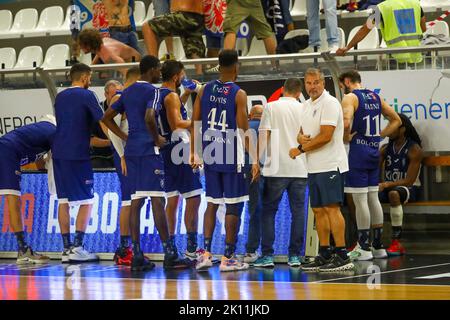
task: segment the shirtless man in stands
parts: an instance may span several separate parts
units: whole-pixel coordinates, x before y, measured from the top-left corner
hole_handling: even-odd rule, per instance
[[[140,61],[141,57],[138,51],[123,43],[111,38],[102,38],[100,32],[94,29],[83,29],[78,36],[78,41],[81,49],[85,54],[89,53],[93,53],[96,55],[91,64],[98,64],[102,62],[106,64],[115,63],[120,63],[133,62],[133,57],[136,62]]]

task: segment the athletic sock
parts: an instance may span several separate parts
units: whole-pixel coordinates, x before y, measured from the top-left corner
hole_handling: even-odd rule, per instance
[[[19,231],[21,232],[16,232],[14,233],[17,241],[18,247],[21,252],[25,253],[28,247],[28,246],[25,240],[25,235],[24,231]]]
[[[370,250],[369,238],[370,230],[358,230],[358,242],[361,248],[366,251]]]
[[[375,249],[381,249],[382,247],[382,238],[383,228],[381,227],[377,228],[374,228],[373,231],[374,239],[373,237],[372,247]]]
[[[175,247],[173,246],[170,237],[168,240],[164,241],[162,241],[163,248],[165,256],[166,255],[175,255],[176,253]]]
[[[169,238],[170,243],[172,247],[175,247],[176,246],[175,241],[175,235],[170,235]]]
[[[132,236],[126,235],[121,235],[120,238],[120,244],[121,248],[128,248],[130,243],[131,237]]]
[[[402,226],[393,226],[392,229],[392,237],[393,239],[397,239],[397,240],[401,239],[402,233]]]
[[[133,256],[137,256],[141,254],[140,242],[139,244],[137,241],[133,241],[132,245],[133,255]]]
[[[64,233],[66,234],[61,234],[63,241],[63,245],[65,250],[66,250],[70,249],[71,245],[70,237],[70,233]]]
[[[196,251],[197,247],[197,232],[188,232],[187,235],[187,251],[191,253]]]
[[[211,248],[212,238],[205,238],[204,241],[204,247],[207,252],[211,252]]]
[[[236,248],[235,244],[226,243],[225,251],[224,255],[229,259],[234,255],[235,249]]]
[[[74,247],[81,247],[83,245],[83,241],[85,233],[85,232],[80,231],[76,231],[75,236],[74,243]]]
[[[320,246],[319,249],[319,255],[323,257],[323,258],[327,260],[331,259],[332,255],[331,250],[329,246]]]
[[[336,255],[338,255],[341,259],[346,260],[348,259],[347,252],[346,248],[344,247],[336,247],[335,250]]]

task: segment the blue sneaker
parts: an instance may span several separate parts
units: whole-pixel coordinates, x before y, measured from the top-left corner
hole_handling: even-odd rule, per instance
[[[300,267],[302,262],[300,256],[292,255],[294,256],[289,256],[288,261],[288,265],[291,267]]]
[[[261,256],[263,257],[259,258],[253,263],[254,267],[274,267],[274,265],[273,256]]]

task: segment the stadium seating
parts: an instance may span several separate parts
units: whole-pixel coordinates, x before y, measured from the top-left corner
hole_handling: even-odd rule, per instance
[[[70,58],[70,50],[68,45],[66,44],[59,44],[51,46],[48,50],[47,50],[43,64],[40,66],[43,68],[56,68],[65,67],[66,65],[66,61],[71,59]]]
[[[18,11],[15,16],[13,25],[9,32],[9,38],[22,37],[25,33],[35,30],[38,20],[38,11],[32,7],[27,9],[23,9]]]
[[[58,6],[51,6],[53,7],[48,7],[43,10],[40,16],[39,21],[36,28],[25,33],[24,36],[27,37],[44,36],[52,30],[58,30],[63,23],[64,17],[64,13],[62,7]]]
[[[0,48],[0,68],[1,70],[3,66],[4,68],[5,69],[12,69],[14,66],[16,62],[16,52],[14,48],[6,47],[8,48]]]
[[[321,49],[322,51],[326,51],[328,50],[328,46],[326,29],[324,28],[320,30],[321,44]],[[338,28],[339,32],[339,46],[340,48],[344,47],[346,42],[345,33],[343,29],[342,28]]]
[[[71,21],[70,15],[70,11],[71,11],[70,7],[67,7],[66,11],[66,15],[64,21],[60,26],[60,27],[53,29],[50,32],[50,34],[55,36],[64,35],[70,35],[70,19]]]
[[[149,3],[151,4],[149,5],[145,19],[145,21],[147,21],[153,18],[154,16],[154,7],[153,3]]]
[[[8,36],[12,25],[13,19],[13,17],[11,11],[7,10],[0,10],[0,39],[4,37],[2,36]]]
[[[180,37],[173,37],[173,40],[174,54],[177,60],[182,60],[186,58],[185,54],[181,39]],[[162,41],[160,45],[158,54],[159,56],[160,57],[167,53],[167,50],[165,41]]]
[[[22,49],[19,54],[16,65],[14,67],[15,69],[24,68],[28,68],[37,67],[41,66],[41,65],[43,61],[43,52],[41,47],[39,46],[30,46]]]
[[[136,27],[141,27],[143,23],[145,20],[146,13],[145,8],[145,3],[141,1],[136,1],[135,3],[135,7],[134,16]]]

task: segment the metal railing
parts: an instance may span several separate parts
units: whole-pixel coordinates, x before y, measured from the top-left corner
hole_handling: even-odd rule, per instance
[[[300,63],[307,60],[310,65],[310,61],[313,60],[313,65],[318,65],[319,62],[323,64],[330,74],[333,79],[336,94],[336,98],[340,99],[342,98],[338,83],[338,78],[341,72],[342,60],[335,53],[327,52],[317,52],[313,53],[306,53],[284,54],[256,56],[246,56],[238,58],[241,64],[265,62],[271,63],[279,66],[281,61],[287,62],[296,61]],[[432,53],[432,57],[436,57],[440,51],[450,51],[450,45],[434,45],[432,46],[426,46],[402,48],[382,48],[362,50],[356,50],[348,51],[346,56],[353,57],[353,62],[357,67],[358,57],[365,56],[374,56],[379,57],[383,55],[389,55],[403,53]],[[27,74],[32,73],[39,76],[48,90],[53,105],[58,91],[52,77],[52,73],[68,72],[71,66],[59,68],[40,68],[0,69],[0,81],[3,82],[6,75],[19,74]],[[136,63],[107,64],[97,65],[91,65],[92,71],[116,71],[138,65],[137,61]],[[182,60],[182,63],[188,68],[199,64],[204,65],[218,64],[217,58],[205,58],[201,59]],[[431,67],[436,67],[436,63],[432,63]],[[274,72],[278,72],[275,66]],[[441,65],[442,69],[444,69],[444,65]]]

